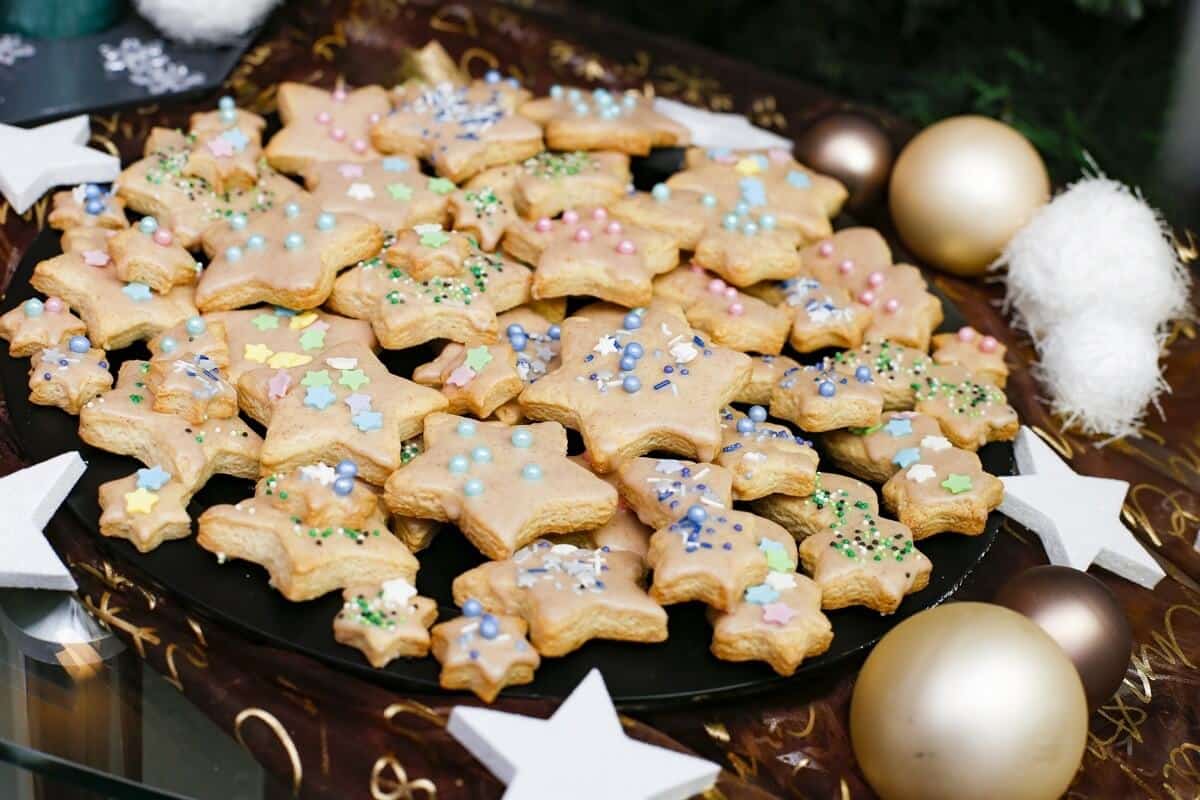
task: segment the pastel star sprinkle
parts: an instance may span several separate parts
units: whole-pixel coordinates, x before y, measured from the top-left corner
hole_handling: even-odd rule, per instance
[[[302,349],[307,350],[318,350],[323,348],[325,343],[325,331],[314,327],[305,330],[299,338],[299,343]]]
[[[974,487],[969,476],[955,473],[951,473],[948,478],[941,483],[941,486],[953,494],[959,494],[970,490]]]
[[[291,377],[289,373],[280,368],[271,378],[268,383],[268,391],[270,399],[278,399],[283,397],[288,391],[291,385]]]
[[[812,182],[806,173],[797,170],[793,170],[788,173],[786,179],[787,183],[793,187],[802,189],[810,187]]]
[[[164,470],[158,464],[150,468],[141,468],[137,470],[137,487],[143,489],[157,491],[170,480],[170,474]]]
[[[345,179],[350,180],[362,177],[364,173],[363,167],[359,164],[351,163],[342,163],[337,168],[339,174]]]
[[[462,364],[455,368],[446,379],[446,384],[461,387],[465,386],[476,377],[477,373],[466,364]]]
[[[912,434],[912,423],[908,418],[900,417],[893,417],[882,427],[893,437],[898,438]]]
[[[157,495],[140,486],[134,491],[125,494],[126,507],[126,511],[131,514],[135,513],[150,514],[159,499]]]
[[[771,624],[786,625],[797,613],[789,606],[784,603],[771,603],[763,606],[763,621]]]
[[[906,474],[908,479],[917,483],[922,483],[928,480],[936,477],[936,471],[928,464],[919,463],[912,466]]]
[[[344,401],[352,413],[355,414],[370,410],[372,402],[370,396],[362,393],[355,393],[346,397]]]
[[[367,432],[381,429],[383,417],[381,412],[369,410],[355,414],[352,418],[352,421],[358,430],[363,432]]]
[[[946,437],[935,435],[930,435],[922,438],[919,447],[936,452],[946,450],[952,447],[951,442]]]
[[[386,186],[387,191],[392,199],[400,201],[409,201],[412,197],[412,188],[404,184],[396,183],[391,183]]]
[[[466,351],[465,365],[473,370],[477,373],[481,371],[491,362],[493,357],[487,347],[483,346],[477,346]]]
[[[265,345],[260,343],[245,344],[243,355],[244,359],[250,361],[258,363],[266,363],[269,358],[273,355],[273,351]]]
[[[301,382],[302,385],[308,387],[327,387],[332,384],[332,380],[327,370],[308,370]]]
[[[891,461],[902,469],[912,465],[920,459],[920,452],[919,448],[912,447],[908,448],[904,448],[896,452]]]
[[[408,170],[408,163],[404,158],[389,157],[382,159],[383,170],[391,172],[404,172]]]
[[[300,469],[301,478],[304,480],[317,482],[324,486],[328,486],[332,484],[337,477],[335,469],[331,466],[321,461],[320,463],[302,466]]]
[[[778,591],[795,588],[796,584],[795,573],[788,571],[770,571],[764,581],[765,584]]]
[[[424,232],[420,234],[420,244],[425,247],[434,248],[442,247],[450,241],[450,236],[444,231],[439,229]]]
[[[431,177],[428,182],[427,188],[436,194],[445,195],[455,191],[456,185],[451,181],[447,179],[438,177]]]
[[[346,196],[352,199],[362,201],[374,199],[375,195],[374,191],[369,184],[358,182],[350,184],[346,191]]]
[[[136,302],[142,302],[150,300],[152,295],[149,287],[145,284],[137,282],[126,283],[126,286],[121,290],[127,297]]]
[[[350,369],[342,371],[338,381],[339,385],[348,386],[352,391],[356,391],[371,381],[361,369]]]
[[[261,331],[277,329],[279,325],[279,320],[277,315],[273,314],[260,314],[252,319],[251,322],[257,330]]]
[[[289,322],[289,328],[293,330],[303,330],[319,320],[319,316],[314,312],[309,311],[293,316]]]
[[[220,158],[233,156],[234,148],[230,142],[222,136],[218,136],[209,140],[206,144],[207,148],[213,156]]]
[[[90,249],[82,252],[82,256],[86,264],[90,266],[101,267],[106,266],[109,262],[109,257],[105,251],[96,249]]]
[[[778,590],[766,583],[763,583],[748,587],[745,592],[745,601],[749,603],[760,605],[766,605],[772,603],[779,598],[780,594]]]
[[[305,405],[319,410],[323,410],[333,403],[337,396],[329,389],[327,385],[318,385],[310,387],[306,390],[306,394],[304,402]]]

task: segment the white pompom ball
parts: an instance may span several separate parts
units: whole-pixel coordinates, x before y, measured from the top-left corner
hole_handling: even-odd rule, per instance
[[[1160,343],[1151,326],[1102,311],[1094,310],[1070,318],[1053,327],[1041,343],[1041,360],[1036,377],[1050,391],[1052,411],[1063,416],[1067,426],[1076,426],[1085,433],[1120,437],[1136,433],[1148,407],[1166,387],[1158,366]]]
[[[170,38],[186,43],[213,44],[225,44],[244,34],[263,20],[279,0],[205,0],[202,4],[192,0],[135,0],[137,11]]]
[[[1169,240],[1161,218],[1141,197],[1119,182],[1103,177],[1087,177],[1077,182],[1043,208],[1011,240],[998,264],[1007,265],[1007,301],[1037,342],[1058,322],[1096,308],[1157,331],[1187,309],[1189,278]]]

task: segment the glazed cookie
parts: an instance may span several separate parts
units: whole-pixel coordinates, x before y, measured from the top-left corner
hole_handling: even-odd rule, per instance
[[[446,218],[449,199],[455,187],[448,180],[422,175],[416,161],[408,156],[395,155],[365,162],[343,161],[323,161],[312,164],[304,174],[306,186],[313,196],[313,202],[319,207],[336,214],[352,213],[368,219],[388,233],[419,225],[443,223]]]
[[[627,313],[610,307],[590,307],[561,325],[562,367],[525,389],[519,401],[530,419],[553,419],[580,431],[597,471],[610,472],[625,460],[657,449],[708,462],[717,456],[722,440],[719,411],[737,395],[748,378],[752,364],[747,356],[706,342],[674,311],[657,307]]]
[[[212,257],[197,286],[196,303],[204,311],[225,310],[266,302],[294,309],[309,309],[320,305],[330,296],[339,269],[376,254],[384,242],[379,226],[355,214],[335,214],[321,209],[314,204],[292,201],[250,219],[244,214],[232,215],[226,224],[212,227],[203,235],[204,248]]]
[[[31,298],[0,317],[0,337],[9,342],[8,354],[13,357],[25,357],[33,355],[36,351],[55,345],[64,340],[87,332],[87,326],[72,313],[66,303],[55,296],[44,299]]]
[[[177,357],[152,359],[146,378],[147,386],[154,397],[153,411],[175,414],[195,424],[201,424],[210,419],[227,419],[236,415],[238,410],[237,391],[222,373],[220,367],[205,354],[183,353]]]
[[[731,610],[737,605],[746,589],[763,581],[771,569],[795,570],[796,548],[793,538],[784,529],[768,520],[740,511],[708,511],[699,503],[688,508],[684,516],[655,532],[651,538],[646,560],[654,571],[650,596],[663,605],[697,600],[723,611]]]
[[[673,269],[678,263],[679,249],[671,237],[634,225],[624,224],[610,218],[606,208],[566,210],[559,219],[541,218],[535,222],[519,221],[510,228],[503,241],[504,250],[519,260],[536,266],[532,288],[533,297],[540,299],[573,295],[588,295],[629,307],[646,305],[652,299],[652,277]]]
[[[772,388],[782,378],[785,371],[799,369],[801,365],[792,358],[784,356],[760,355],[752,357],[752,368],[750,379],[734,399],[736,402],[749,404],[770,405]]]
[[[147,346],[151,354],[151,361],[162,359],[173,359],[181,354],[188,353],[207,356],[217,367],[224,369],[228,368],[231,360],[227,340],[227,334],[224,323],[218,320],[196,315],[162,332],[148,341]]]
[[[396,658],[422,658],[428,655],[431,643],[429,628],[437,618],[437,604],[432,599],[418,595],[415,588],[406,578],[396,577],[377,585],[348,586],[343,593],[344,605],[333,621],[334,638],[341,644],[360,650],[374,668],[382,668]]]
[[[563,656],[595,638],[639,642],[661,642],[667,639],[667,615],[663,609],[647,595],[642,585],[646,570],[641,558],[631,552],[584,548],[540,540],[518,550],[507,560],[490,562],[459,575],[452,586],[456,603],[462,604],[474,596],[488,612],[522,617],[529,625],[529,639],[542,656]]]
[[[231,557],[261,564],[270,575],[271,585],[289,600],[300,603],[349,586],[378,585],[397,577],[413,582],[419,565],[405,546],[389,531],[383,506],[376,492],[355,478],[357,470],[353,461],[340,461],[335,468],[321,462],[302,466],[286,473],[273,474],[259,481],[254,496],[233,505],[213,505],[199,517],[197,543],[223,561]]]
[[[191,518],[186,512],[193,490],[157,465],[150,468],[139,469],[132,475],[102,484],[99,490],[99,504],[102,513],[99,519],[99,529],[102,535],[129,540],[141,553],[150,552],[166,541],[185,538],[191,534]]]
[[[870,309],[860,304],[853,303],[845,289],[825,285],[811,277],[801,276],[783,281],[780,286],[783,296],[779,308],[788,312],[791,317],[789,342],[798,352],[805,353],[829,347],[852,348],[859,346],[872,318]]]
[[[921,442],[927,437],[942,439],[938,421],[931,416],[912,412],[889,412],[882,414],[880,423],[866,428],[851,428],[829,432],[823,438],[824,449],[831,461],[841,469],[858,478],[878,483],[886,482],[893,474],[919,460]]]
[[[911,409],[916,401],[917,389],[933,365],[929,355],[923,351],[887,340],[871,340],[854,349],[841,351],[832,355],[831,360],[837,370],[847,375],[853,375],[859,366],[866,366],[873,371],[875,385],[883,396],[884,410],[902,410]]]
[[[1005,362],[1006,347],[991,336],[981,334],[970,326],[964,326],[954,333],[937,334],[933,338],[933,347],[932,358],[936,364],[962,367],[970,371],[977,380],[992,383],[1001,388],[1005,386],[1009,370]]]
[[[101,186],[94,184],[79,184],[70,190],[55,192],[52,198],[52,207],[46,222],[54,229],[65,231],[81,228],[98,228],[110,230],[121,230],[129,225],[124,209],[125,205],[122,199],[104,190]]]
[[[80,413],[79,435],[84,442],[105,451],[133,457],[148,465],[160,465],[187,486],[199,489],[215,472],[253,480],[259,473],[259,455],[263,440],[240,419],[210,420],[197,426],[178,416],[153,411],[154,398],[146,383],[150,362],[130,360],[121,365],[115,388],[85,404]]]
[[[969,371],[959,366],[935,366],[928,371],[916,392],[915,410],[936,418],[943,433],[957,447],[974,451],[991,441],[1009,441],[1015,438],[1019,427],[1017,412],[1008,404],[1004,392],[992,384],[977,382]]]
[[[226,96],[219,99],[218,110],[192,114],[190,120],[190,132],[194,143],[182,173],[202,179],[219,193],[252,187],[258,179],[260,159],[262,155],[261,137],[267,123],[261,116],[237,107],[232,97]]]
[[[848,522],[863,512],[878,516],[878,498],[874,489],[862,482],[846,476],[818,471],[815,479],[813,493],[806,497],[771,495],[754,501],[751,506],[754,512],[786,528],[798,541],[828,531],[844,531]]]
[[[346,316],[369,321],[383,346],[392,349],[404,349],[438,338],[467,343],[488,343],[496,340],[498,333],[497,313],[521,304],[528,299],[532,275],[527,268],[500,254],[489,254],[470,246],[469,254],[461,261],[462,269],[455,274],[418,281],[403,267],[386,264],[382,255],[363,260],[337,280],[328,306]],[[444,248],[459,254],[456,244],[466,241],[462,234],[450,234],[438,229],[418,234],[427,243],[421,247],[433,250]]]
[[[779,227],[773,214],[755,208],[762,205],[762,184],[755,178],[746,178],[743,198],[734,204],[722,205],[715,193],[672,188],[666,184],[657,184],[650,194],[635,194],[614,205],[613,214],[623,221],[661,232],[674,238],[682,249],[693,251],[694,263],[713,271],[735,286],[747,286],[762,280],[787,278],[796,274],[801,265],[797,249],[801,242],[801,235],[796,229]]]
[[[528,97],[528,92],[498,80],[494,82],[476,81],[463,87],[449,83],[408,85],[398,92],[396,109],[372,128],[372,142],[381,152],[410,154],[427,160],[438,174],[456,182],[461,182],[490,167],[522,160],[542,151],[541,129],[528,119],[515,113],[515,109]]]
[[[444,689],[468,689],[490,704],[505,686],[532,683],[534,672],[540,664],[540,656],[525,638],[527,626],[522,618],[510,616],[495,616],[484,613],[478,601],[467,600],[463,607],[463,615],[432,628],[432,653],[441,665],[440,684]]]
[[[870,511],[857,511],[843,528],[823,531],[807,538],[800,544],[799,555],[806,571],[810,573],[821,591],[821,607],[828,610],[860,605],[884,614],[894,613],[906,595],[927,587],[932,565],[928,558],[915,548],[910,529],[896,522],[878,517]]]
[[[672,176],[666,183],[671,190],[686,190],[715,197],[718,207],[732,209],[742,217],[744,209],[757,219],[766,214],[775,220],[775,228],[796,231],[804,242],[831,234],[830,219],[838,214],[847,197],[846,188],[835,179],[813,172],[794,160],[787,150],[771,150],[764,152],[736,152],[720,148],[706,150],[694,147],[687,152],[685,169]]]
[[[805,659],[826,652],[833,639],[832,625],[821,611],[821,591],[813,581],[792,571],[772,571],[765,582],[747,589],[743,600],[727,613],[710,612],[714,630],[711,651],[718,658],[728,661],[765,661],[780,675],[791,676]]]
[[[618,501],[612,487],[566,458],[567,442],[565,430],[555,422],[513,427],[494,422],[481,422],[446,414],[432,414],[425,419],[425,453],[393,473],[386,483],[385,498],[393,513],[455,523],[477,548],[491,559],[509,558],[519,548],[546,534],[590,530],[611,519]]]
[[[771,415],[793,422],[806,431],[820,432],[849,427],[867,427],[877,423],[883,408],[883,397],[874,382],[874,373],[867,365],[860,365],[849,376],[840,370],[831,358],[827,357],[817,364],[788,368],[772,389],[770,408]]]
[[[919,459],[897,473],[883,486],[882,493],[885,505],[911,530],[914,538],[920,540],[944,530],[976,536],[984,531],[989,512],[999,505],[1003,497],[1003,486],[1000,480],[984,471],[976,454],[953,446],[943,437],[927,437],[921,440]]]
[[[120,175],[116,184],[118,193],[132,210],[155,217],[159,224],[169,228],[181,246],[193,250],[199,243],[202,232],[215,223],[226,221],[232,214],[241,213],[253,216],[287,202],[303,192],[298,186],[265,166],[259,170],[257,181],[250,187],[217,192],[206,180],[184,173],[194,148],[195,141],[177,131],[155,128],[148,137],[146,157],[127,167]]]
[[[340,84],[332,91],[300,83],[284,82],[278,85],[277,98],[278,108],[283,127],[271,140],[266,149],[267,160],[276,170],[300,175],[313,164],[324,161],[368,161],[379,157],[370,140],[370,129],[391,111],[391,103],[385,90],[378,86],[367,86],[349,92]]]
[[[803,496],[812,493],[818,457],[810,442],[794,435],[786,426],[766,422],[767,414],[765,407],[754,405],[746,415],[728,406],[721,411],[721,421],[724,444],[714,462],[728,469],[733,477],[733,495],[735,500],[752,500],[772,494]]]
[[[733,477],[727,469],[716,465],[672,459],[640,457],[624,462],[616,472],[616,485],[624,502],[632,509],[643,524],[653,529],[664,528],[684,516],[694,504],[709,513],[717,516],[732,507],[732,491]]]
[[[263,473],[284,472],[300,465],[322,461],[335,463],[349,458],[357,464],[358,476],[370,484],[382,485],[389,475],[401,465],[401,443],[421,432],[423,418],[446,407],[446,400],[437,392],[390,373],[369,348],[356,343],[346,342],[325,349],[320,359],[300,368],[302,375],[275,404],[261,454]]]
[[[108,248],[116,275],[121,281],[140,283],[161,294],[177,286],[195,284],[202,267],[189,252],[177,243],[173,234],[152,216],[145,216],[135,226],[118,232],[108,240]],[[90,251],[83,251],[84,259],[88,260]]]
[[[680,305],[683,309],[690,325],[711,337],[714,343],[740,351],[773,354],[779,353],[787,336],[790,321],[787,314],[754,297],[742,293],[721,279],[712,276],[696,265],[678,268],[654,280],[654,295]]]
[[[104,264],[91,263],[80,253],[66,253],[38,263],[30,282],[34,287],[45,294],[58,297],[75,308],[87,326],[89,336],[97,346],[110,350],[121,349],[137,341],[151,337],[197,313],[192,300],[193,292],[190,287],[177,287],[164,294],[154,294],[146,284],[122,281],[116,274],[116,268],[106,259]]]
[[[75,335],[62,339],[58,346],[36,351],[31,357],[29,382],[30,401],[38,405],[55,406],[75,416],[88,403],[112,387],[113,379],[105,351],[91,347],[91,342],[85,335]]]
[[[547,147],[558,150],[614,150],[632,155],[647,155],[651,148],[681,146],[690,143],[690,134],[686,127],[653,109],[653,99],[633,90],[616,95],[601,87],[591,92],[569,87],[552,86],[549,96],[523,103],[519,112],[544,127]]]

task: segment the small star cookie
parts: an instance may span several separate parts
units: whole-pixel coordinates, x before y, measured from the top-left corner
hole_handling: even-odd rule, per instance
[[[175,414],[195,424],[201,424],[210,419],[226,419],[236,416],[238,409],[237,389],[222,375],[220,367],[205,354],[183,353],[175,358],[158,358],[150,361],[151,368],[146,377],[147,386],[154,397],[153,411]]]
[[[951,531],[968,535],[978,535],[984,531],[989,513],[999,505],[1003,497],[1003,485],[1000,480],[984,471],[978,457],[975,453],[952,446],[947,438],[930,436],[921,439],[920,458],[895,474],[883,485],[882,494],[886,507],[895,514],[902,523],[911,529],[914,538],[919,540],[944,531]]]
[[[653,109],[653,99],[633,90],[615,94],[601,87],[589,92],[573,87],[551,86],[548,96],[523,103],[519,109],[521,114],[543,126],[547,147],[554,150],[614,150],[632,155],[647,155],[653,147],[672,147],[690,143],[690,134],[686,127]]]
[[[942,438],[937,420],[928,415],[911,412],[889,412],[882,414],[880,423],[866,428],[850,428],[827,433],[822,440],[830,460],[841,469],[858,478],[878,483],[885,482],[898,471],[920,460],[920,443],[926,437]]]
[[[381,157],[370,142],[370,129],[391,111],[391,103],[385,90],[378,86],[367,86],[349,92],[340,84],[332,91],[301,83],[283,82],[278,85],[277,102],[283,127],[270,141],[266,149],[266,156],[272,167],[285,173],[302,174],[312,165],[324,161],[363,162]]]
[[[812,580],[790,571],[771,572],[775,581],[754,586],[747,590],[745,599],[727,613],[710,612],[714,630],[711,651],[718,658],[729,661],[761,660],[766,662],[780,675],[791,676],[805,659],[826,652],[833,639],[832,625],[821,611],[821,590]],[[761,587],[768,588],[769,592],[753,592]]]
[[[724,444],[714,462],[730,471],[733,476],[733,497],[738,500],[752,500],[772,494],[803,496],[812,493],[818,457],[810,442],[794,435],[786,426],[766,422],[768,412],[761,406],[752,406],[746,415],[728,406],[720,412]]]
[[[449,196],[438,179],[422,174],[416,160],[408,156],[395,155],[364,162],[346,161],[323,161],[312,164],[305,172],[305,182],[317,206],[336,214],[352,213],[370,220],[387,232],[393,232],[425,224],[441,224],[446,220]]]
[[[963,367],[971,372],[975,380],[992,383],[1003,390],[1009,371],[1005,361],[1006,347],[990,335],[983,335],[970,326],[963,326],[957,332],[933,335],[933,346],[932,359],[936,364]]]
[[[829,347],[852,348],[860,345],[872,318],[871,309],[851,301],[849,294],[841,287],[827,286],[807,275],[784,280],[780,286],[783,296],[778,307],[791,314],[790,344],[799,352],[806,353]]]
[[[852,374],[843,373],[831,357],[826,357],[820,363],[796,367],[789,367],[772,388],[770,407],[771,415],[793,422],[806,431],[820,432],[849,427],[867,427],[877,423],[883,408],[883,398],[874,381],[874,372],[867,365],[859,365]]]
[[[83,228],[88,229],[120,230],[129,226],[124,201],[96,184],[80,184],[69,190],[56,192],[52,198],[52,207],[46,222],[56,230],[67,231]]]
[[[772,388],[781,379],[784,372],[801,366],[796,360],[786,356],[761,355],[752,357],[752,369],[750,379],[734,399],[735,402],[768,406],[771,399]]]
[[[202,179],[218,193],[253,187],[259,176],[259,162],[262,155],[261,137],[267,121],[256,114],[236,107],[232,97],[221,97],[218,110],[191,114],[189,124],[193,145],[182,173]]]
[[[967,369],[957,366],[934,366],[925,375],[916,392],[915,410],[937,419],[943,433],[955,446],[974,451],[991,441],[1010,441],[1015,438],[1020,425],[1016,411],[1008,404],[1004,392],[989,382],[978,382]]]
[[[540,664],[539,654],[526,639],[527,624],[522,618],[511,616],[496,616],[484,613],[478,601],[467,600],[463,607],[464,615],[437,625],[432,630],[432,653],[441,665],[440,684],[444,689],[468,689],[490,704],[505,686],[532,683],[534,672]]]
[[[714,343],[744,352],[779,354],[787,337],[790,321],[786,313],[754,297],[741,292],[694,264],[686,267],[680,267],[654,280],[654,295],[682,306],[690,325],[711,337]]]
[[[44,300],[32,298],[0,316],[0,337],[9,342],[8,354],[13,357],[27,357],[42,349],[53,346],[74,336],[86,334],[87,326],[72,313],[68,305],[58,298],[50,297]]]
[[[142,218],[136,226],[122,230],[108,240],[108,248],[116,275],[121,281],[143,283],[159,294],[167,292],[174,287],[194,284],[200,272],[198,263],[185,248],[179,245],[171,231],[160,225],[154,217],[147,216]]]
[[[86,404],[112,387],[113,379],[105,351],[91,347],[91,341],[84,335],[74,335],[61,340],[57,346],[38,351],[31,355],[29,385],[31,402],[39,405],[56,406],[76,416]]]
[[[615,473],[617,486],[624,502],[632,509],[643,524],[653,529],[662,528],[681,518],[695,504],[708,513],[716,515],[732,507],[732,474],[725,468],[717,465],[672,459],[640,457],[624,462]]]
[[[99,521],[101,535],[129,540],[141,553],[150,552],[166,541],[185,538],[191,534],[191,519],[186,510],[194,490],[158,466],[138,470],[133,474],[101,485],[99,491],[99,505],[102,511]]]
[[[360,650],[374,668],[382,668],[397,657],[422,658],[428,655],[431,642],[429,631],[437,616],[437,603],[429,598],[417,595],[415,587],[403,577],[396,577],[378,585],[364,585],[347,587],[343,593],[344,605],[333,621],[334,638],[341,644]]]

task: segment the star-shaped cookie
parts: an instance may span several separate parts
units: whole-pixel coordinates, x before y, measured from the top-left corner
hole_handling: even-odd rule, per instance
[[[386,232],[394,232],[418,225],[444,223],[453,186],[447,187],[445,181],[422,174],[416,160],[409,156],[394,155],[364,162],[348,161],[323,161],[312,164],[305,172],[305,182],[317,206],[336,214],[351,213],[365,217],[378,225]]]
[[[724,443],[714,462],[728,469],[733,476],[733,497],[738,500],[752,500],[772,494],[803,496],[810,494],[813,489],[818,457],[810,442],[796,436],[787,426],[766,422],[766,410],[760,406],[752,406],[747,415],[728,406],[721,411],[721,423]]]
[[[278,85],[277,99],[280,116],[284,127],[271,139],[266,150],[267,159],[274,168],[286,173],[301,174],[314,163],[325,161],[369,161],[380,156],[370,142],[370,128],[392,109],[386,90],[378,86],[367,86],[349,92],[340,84],[332,91],[300,83],[284,82]]]
[[[600,87],[591,92],[574,87],[552,86],[549,95],[521,104],[520,113],[543,126],[547,147],[556,150],[615,150],[633,155],[647,155],[652,147],[669,147],[689,144],[691,138],[688,129],[674,120],[654,110],[653,99],[633,90],[617,94]]]
[[[191,519],[187,512],[187,506],[194,490],[158,466],[138,470],[133,474],[101,485],[99,491],[99,505],[102,511],[99,521],[99,529],[102,535],[129,540],[141,553],[152,551],[164,542],[187,537],[191,532]]]
[[[932,359],[936,364],[959,366],[969,370],[977,381],[994,383],[1000,389],[1005,386],[1009,370],[1005,362],[1006,347],[994,337],[982,334],[970,326],[964,326],[954,333],[935,334],[932,340]]]
[[[217,110],[192,114],[189,123],[193,146],[183,170],[183,174],[202,178],[218,193],[253,187],[259,176],[259,164],[262,154],[261,137],[267,123],[261,116],[237,107],[231,97],[222,97]]]
[[[744,352],[779,354],[787,337],[791,320],[788,314],[755,297],[743,293],[694,264],[678,268],[654,280],[654,295],[681,306],[690,324],[712,338],[714,343]]]
[[[615,473],[617,486],[623,500],[634,511],[641,522],[653,529],[662,528],[683,517],[691,506],[698,505],[708,513],[718,514],[732,507],[732,475],[725,467],[675,459],[640,457],[624,462]]]
[[[875,384],[873,370],[862,364],[849,374],[838,369],[838,364],[828,355],[818,363],[787,368],[772,389],[770,408],[771,415],[793,422],[806,431],[820,432],[849,427],[866,427],[877,423],[883,408],[882,394]]]
[[[194,284],[200,272],[200,265],[190,253],[179,244],[171,231],[160,225],[154,217],[147,216],[140,220],[137,226],[117,232],[106,243],[118,278],[126,282],[144,283],[157,293],[167,293],[172,287]],[[84,257],[87,261],[90,255],[85,252]]]
[[[360,650],[374,668],[381,668],[398,657],[422,658],[428,654],[431,641],[428,629],[437,618],[437,604],[432,599],[417,595],[415,587],[404,578],[394,578],[379,585],[350,586],[343,592],[344,606],[333,621],[334,638],[340,643]]]
[[[0,316],[0,337],[9,342],[8,352],[11,357],[27,357],[44,348],[53,346],[73,336],[86,334],[87,326],[71,312],[70,307],[59,298],[50,297],[44,301],[34,297]]]
[[[826,452],[833,463],[851,475],[877,483],[883,483],[899,470],[906,468],[920,459],[920,443],[927,436],[941,437],[941,431],[937,420],[928,415],[911,412],[884,412],[879,424],[864,428],[852,428],[829,432],[823,438]]]
[[[527,625],[522,618],[511,616],[499,616],[483,613],[479,602],[468,601],[464,606],[464,615],[434,626],[431,632],[433,655],[441,665],[440,684],[444,689],[469,689],[487,703],[491,703],[505,686],[531,683],[540,661],[539,653],[526,640]]]
[[[915,410],[937,419],[943,433],[958,447],[974,451],[991,441],[1009,441],[1015,438],[1020,426],[1017,413],[1008,403],[1004,392],[992,383],[977,381],[969,371],[959,366],[938,366],[928,370],[916,391]]]
[[[953,446],[948,439],[940,436],[922,437],[918,450],[919,458],[890,478],[882,488],[884,503],[912,533],[917,541],[945,530],[976,536],[984,531],[988,515],[1003,500],[1003,485],[999,479],[985,472],[976,454]]]
[[[769,582],[761,585],[771,590],[767,593],[752,594],[752,586],[745,599],[728,613],[711,613],[714,631],[711,649],[716,657],[729,661],[763,660],[782,676],[792,675],[804,659],[825,652],[833,640],[832,625],[821,611],[822,590],[809,578],[787,571],[774,571],[768,576]]]
[[[31,357],[29,376],[30,401],[36,404],[58,407],[71,414],[78,414],[83,406],[94,398],[110,389],[113,381],[106,352],[92,347],[90,341],[86,336],[75,335],[64,339],[55,347],[50,347],[34,353]]]
[[[861,513],[879,516],[878,498],[873,487],[847,476],[819,471],[815,477],[813,494],[805,497],[788,496],[779,494],[766,496],[753,502],[751,506],[754,512],[783,526],[797,541],[829,531],[844,531],[849,523]]]

